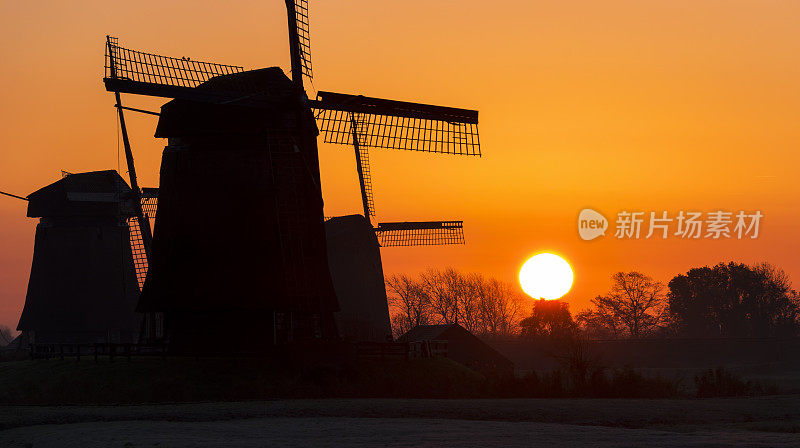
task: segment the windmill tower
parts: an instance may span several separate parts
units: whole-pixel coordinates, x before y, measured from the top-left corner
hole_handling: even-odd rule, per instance
[[[459,221],[441,221],[382,223],[373,228],[371,222],[374,212],[368,157],[369,149],[380,148],[463,155],[480,155],[477,111],[321,91],[315,99],[308,99],[302,79],[312,77],[308,13],[308,2],[304,0],[286,0],[292,80],[287,86],[276,73],[277,68],[246,72],[242,67],[197,61],[186,58],[174,58],[122,48],[115,38],[107,37],[105,89],[114,93],[121,126],[124,127],[123,110],[160,115],[157,136],[170,138],[162,165],[162,185],[158,195],[159,207],[152,256],[148,257],[151,267],[143,293],[141,310],[157,312],[150,291],[163,297],[183,294],[184,290],[164,288],[157,279],[158,252],[165,253],[168,249],[159,249],[160,226],[170,220],[164,210],[168,201],[178,204],[209,194],[219,193],[207,182],[196,182],[194,191],[184,191],[169,200],[164,176],[171,163],[183,166],[179,160],[190,151],[179,152],[186,141],[199,147],[204,144],[198,136],[211,128],[232,137],[248,130],[225,119],[224,109],[250,110],[249,117],[267,116],[275,111],[281,111],[283,123],[291,122],[290,128],[262,129],[267,135],[270,147],[292,148],[306,175],[290,170],[295,180],[286,181],[286,185],[297,187],[302,195],[313,189],[319,202],[319,213],[313,213],[322,224],[316,134],[321,130],[325,142],[353,145],[366,223],[373,239],[379,240],[383,246],[404,246],[426,244],[463,244],[463,224]],[[120,93],[131,93],[174,99],[158,113],[122,106]],[[274,160],[260,164],[242,164],[238,169],[247,172],[259,166],[266,172],[271,172],[270,182],[276,182]],[[122,131],[130,173],[135,172],[127,132]],[[301,240],[318,249],[319,234],[316,230]],[[220,220],[203,224],[217,234],[225,235],[226,226],[216,227]],[[215,263],[208,251],[197,250],[194,255],[208,263]],[[206,180],[214,177],[213,162],[202,175]],[[283,260],[296,260],[297,256],[286,253],[286,246],[282,245]],[[210,242],[196,237],[196,247],[209,247]],[[286,218],[289,209],[279,207],[278,220]],[[217,119],[227,122],[229,127],[221,130],[216,127]],[[220,202],[230,201],[231,195],[227,192],[216,199]],[[327,314],[332,307],[325,305],[317,315]],[[315,260],[312,270],[328,264]],[[381,258],[376,244],[368,242],[377,252],[379,268]],[[254,122],[239,114],[242,121],[251,126]],[[277,225],[280,234],[288,229],[285,225]],[[286,326],[274,318],[273,327]],[[309,207],[312,201],[304,197],[301,201]],[[176,309],[185,310],[191,304],[181,304]],[[175,162],[167,162],[168,150],[170,158],[174,154]],[[380,282],[385,306],[381,267]],[[199,207],[191,217],[201,216]],[[178,244],[172,238],[165,246]],[[263,207],[265,201],[250,203]],[[180,236],[181,232],[173,229],[173,235]],[[203,118],[195,112],[203,110]],[[222,164],[223,169],[236,171]],[[190,325],[197,328],[199,321]]]
[[[182,352],[261,352],[280,342],[334,339],[337,335],[332,313],[339,310],[327,263],[316,145],[307,123],[312,121],[311,111],[298,101],[291,82],[277,67],[215,77],[196,87],[196,91],[227,91],[249,99],[244,102],[233,100],[221,104],[175,99],[162,106],[156,136],[169,139],[162,158],[158,211],[148,272],[138,309],[147,313],[162,313],[171,350]],[[246,104],[257,97],[265,107],[252,107]],[[208,202],[216,204],[214,216],[206,214]],[[221,338],[216,328],[225,328],[225,338]]]
[[[33,259],[24,308],[17,329],[22,331],[23,340],[29,343],[93,343],[97,342],[126,343],[137,342],[141,318],[135,311],[139,294],[131,247],[128,220],[136,215],[132,191],[116,171],[99,171],[86,173],[70,174],[22,199],[28,200],[27,216],[39,218],[35,238]]]

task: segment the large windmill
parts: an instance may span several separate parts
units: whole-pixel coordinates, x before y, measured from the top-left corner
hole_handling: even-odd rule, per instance
[[[297,94],[313,111],[324,142],[353,146],[364,216],[369,221],[375,217],[375,210],[369,161],[369,150],[379,148],[446,154],[481,156],[478,132],[478,111],[383,99],[364,96],[320,91],[315,99],[309,99],[304,88],[304,78],[312,79],[308,6],[308,0],[285,0],[288,21],[291,76]],[[175,98],[220,104],[234,100],[258,107],[270,107],[256,94],[244,99],[238,92],[222,89],[194,89],[214,77],[244,72],[244,67],[198,61],[187,58],[174,58],[122,48],[116,38],[108,36],[106,46],[106,71],[104,81],[107,90],[115,93],[131,186],[135,192],[139,192],[133,158],[124,119],[124,110],[159,115],[155,112],[122,106],[120,93],[128,93],[168,98]],[[416,222],[383,222],[373,228],[382,246],[396,246],[454,244],[464,244],[463,228],[461,220]],[[137,210],[145,253],[149,247],[149,228],[145,213]],[[147,203],[152,205],[158,192],[152,192]]]
[[[169,57],[122,48],[115,37],[107,37],[104,85],[114,93],[132,187],[141,199],[133,234],[139,236],[137,272],[145,271],[142,261],[153,267],[153,278],[148,274],[139,304],[147,322],[165,320],[163,311],[173,306],[173,321],[185,334],[172,337],[171,345],[179,338],[197,346],[202,337],[194,333],[207,322],[186,312],[196,303],[212,303],[204,299],[181,302],[180,295],[208,295],[213,288],[206,284],[199,291],[189,278],[215,279],[217,272],[206,271],[208,263],[187,267],[202,257],[223,259],[233,253],[206,248],[201,253],[177,240],[202,240],[204,234],[190,235],[194,228],[164,230],[187,216],[203,214],[193,199],[198,188],[210,188],[208,183],[194,179],[194,190],[180,190],[186,179],[164,183],[164,173],[178,173],[177,153],[187,132],[196,136],[217,125],[217,120],[206,121],[205,127],[189,123],[186,119],[203,121],[214,115],[228,124],[219,130],[237,141],[239,136],[225,109],[235,107],[234,116],[244,109],[252,111],[240,116],[241,120],[294,110],[265,133],[279,133],[268,137],[267,147],[273,146],[279,160],[284,147],[293,147],[301,162],[264,161],[271,174],[263,174],[283,186],[278,189],[299,191],[282,198],[275,197],[277,221],[270,221],[268,233],[277,230],[281,244],[264,253],[282,252],[282,269],[288,269],[296,292],[306,289],[324,271],[315,269],[323,264],[330,267],[340,307],[339,326],[357,323],[353,339],[369,333],[372,340],[381,340],[388,321],[379,246],[464,244],[462,221],[388,222],[371,225],[375,213],[368,153],[375,148],[480,156],[477,111],[322,91],[310,100],[304,89],[304,79],[313,77],[310,55],[308,4],[306,0],[286,0],[291,62],[291,87],[286,89],[273,69],[246,71],[243,67]],[[316,189],[317,204],[322,206],[316,138],[321,131],[325,142],[353,146],[364,215],[364,225],[350,219],[328,223],[328,261],[318,260],[318,233],[313,222],[315,204],[305,194]],[[170,137],[162,162],[161,191],[139,189],[124,117],[125,110],[160,115],[156,136]],[[327,298],[331,279],[320,280],[316,305],[278,312],[281,300],[271,309],[272,317],[261,314],[259,319],[272,321],[275,342],[286,339],[277,335],[286,328],[309,328],[311,315],[329,316],[332,308]],[[121,93],[145,95],[172,99],[159,113],[123,106]],[[148,212],[158,204],[160,210],[156,230],[156,264],[152,264]],[[230,324],[256,317],[263,302],[247,302],[250,312],[231,315]],[[184,257],[165,262],[163,255],[182,243]],[[221,234],[231,231],[228,221],[217,218],[216,225],[205,223]],[[226,166],[227,172],[250,169],[239,161]],[[240,270],[229,274],[247,283],[256,275],[242,277]],[[290,303],[310,304],[303,292]],[[208,146],[203,138],[191,138],[199,146]],[[256,204],[274,200],[265,196],[251,202]],[[369,316],[360,315],[360,310],[373,306]],[[240,249],[248,254],[253,247],[244,244]],[[177,204],[185,202],[182,212],[176,214]],[[213,241],[210,246],[223,247],[223,241]],[[253,257],[250,263],[271,263]],[[240,333],[246,340],[259,335]],[[347,272],[335,269],[341,266],[351,266]],[[303,322],[292,320],[304,312]],[[248,140],[247,145],[260,145],[254,140]],[[369,283],[371,287],[349,288]],[[312,249],[312,256],[300,254]],[[231,187],[220,183],[216,189]],[[195,292],[185,294],[184,287]],[[309,315],[308,309],[320,310]]]

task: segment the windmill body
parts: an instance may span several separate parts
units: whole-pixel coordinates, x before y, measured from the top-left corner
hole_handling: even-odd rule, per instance
[[[163,333],[172,352],[259,352],[281,342],[334,339],[336,335],[333,313],[339,310],[327,263],[316,145],[306,145],[303,151],[298,150],[297,141],[315,141],[317,128],[303,126],[303,115],[313,122],[310,109],[296,99],[289,79],[276,67],[216,77],[196,89],[227,89],[253,101],[256,96],[271,107],[254,107],[234,101],[222,105],[177,99],[163,105],[155,136],[169,139],[162,158],[158,204],[149,268],[138,309],[149,314],[163,315]],[[225,338],[220,337],[220,328],[225,329]]]
[[[385,342],[392,337],[379,243],[373,229],[366,218],[359,214],[329,218],[325,223],[329,264],[334,285],[341,309],[336,315],[337,327],[342,338],[351,341]]]
[[[139,290],[132,257],[128,220],[136,214],[130,188],[114,170],[96,172],[72,174],[29,195],[28,216],[41,218],[36,230],[32,265],[24,308],[17,329],[22,331],[22,341],[28,343],[93,343],[100,342],[123,343],[137,342],[141,318],[135,311]]]

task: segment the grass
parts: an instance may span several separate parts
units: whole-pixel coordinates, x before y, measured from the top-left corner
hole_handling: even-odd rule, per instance
[[[773,395],[778,393],[778,388],[774,384],[766,383],[761,381],[744,379],[740,376],[722,367],[714,369],[709,369],[694,378],[698,398],[719,397],[727,397],[751,395]]]
[[[123,358],[92,360],[26,360],[0,363],[0,404],[113,404],[256,400],[296,398],[646,398],[702,398],[777,394],[779,390],[760,381],[749,381],[721,368],[700,373],[695,378],[696,390],[690,389],[682,378],[668,379],[658,375],[646,375],[634,369],[599,369],[587,374],[567,371],[532,373],[522,378],[488,378],[448,359],[376,360],[343,361],[314,364],[276,363],[272,358],[216,358],[170,357],[164,358],[136,357],[129,361]]]
[[[34,360],[0,363],[0,403],[37,404],[142,403],[200,401],[216,401],[316,397],[462,397],[477,396],[485,390],[485,377],[447,359],[423,359],[407,361],[366,361],[309,367],[278,365],[266,359],[206,358],[169,358],[151,358],[117,359],[112,362],[104,358],[97,363],[90,360]]]

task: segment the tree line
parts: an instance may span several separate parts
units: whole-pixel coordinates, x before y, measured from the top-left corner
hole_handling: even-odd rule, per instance
[[[419,325],[444,324],[458,323],[474,334],[488,337],[512,335],[518,333],[518,324],[522,313],[523,295],[512,285],[475,273],[463,273],[452,268],[444,269],[429,269],[414,277],[406,275],[392,275],[385,280],[392,315],[391,319],[393,332],[396,337]]]
[[[641,272],[618,272],[612,276],[612,285],[609,291],[592,299],[588,308],[572,315],[567,302],[559,301],[534,300],[532,307],[516,286],[474,273],[463,273],[452,268],[428,270],[415,277],[404,275],[393,275],[386,280],[392,314],[392,327],[396,337],[418,325],[458,323],[475,334],[483,336],[519,336],[527,338],[564,338],[578,335],[594,339],[610,339],[664,337],[794,337],[800,335],[800,298],[783,270],[768,264],[749,265],[731,262],[709,267],[695,268],[674,277],[666,285]]]
[[[520,322],[522,335],[556,337],[575,334],[597,339],[611,339],[657,337],[792,337],[800,335],[800,299],[792,287],[788,276],[784,271],[769,264],[748,265],[734,262],[709,267],[693,268],[686,273],[675,276],[665,285],[640,272],[618,272],[612,276],[612,285],[608,293],[598,296],[591,300],[589,308],[578,313],[573,320],[566,303],[548,303],[539,300],[534,304],[532,316]]]

